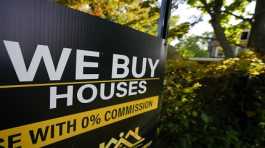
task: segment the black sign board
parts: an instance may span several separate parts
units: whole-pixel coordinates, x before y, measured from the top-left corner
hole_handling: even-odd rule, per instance
[[[153,143],[152,139],[154,135],[159,111],[159,96],[162,88],[164,57],[161,39],[156,38],[93,16],[79,12],[73,10],[46,0],[1,0],[0,6],[0,112],[2,116],[0,127],[0,148],[19,147],[25,148],[44,147],[75,147],[79,148],[96,147],[102,148],[121,147],[150,147]]]

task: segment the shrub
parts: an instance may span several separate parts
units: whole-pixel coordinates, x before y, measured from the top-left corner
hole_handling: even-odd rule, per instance
[[[265,65],[262,58],[250,51],[246,51],[238,58],[228,59],[221,62],[209,64],[201,64],[194,62],[182,60],[174,61],[168,61],[164,88],[163,99],[160,123],[160,138],[168,143],[168,147],[187,148],[265,148]]]

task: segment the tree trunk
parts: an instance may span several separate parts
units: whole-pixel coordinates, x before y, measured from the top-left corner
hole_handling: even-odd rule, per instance
[[[254,18],[254,22],[252,26],[251,34],[249,44],[249,46],[255,49],[260,52],[265,53],[265,0],[257,0],[256,8]]]
[[[224,50],[225,57],[228,58],[234,57],[233,47],[231,45],[227,39],[225,34],[225,30],[221,25],[221,23],[218,15],[212,14],[211,17],[211,24],[214,30],[215,35],[217,40],[219,41],[220,45]]]

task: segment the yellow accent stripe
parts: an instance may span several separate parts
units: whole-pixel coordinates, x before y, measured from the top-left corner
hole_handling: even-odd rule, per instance
[[[0,148],[3,144],[4,147],[8,147],[8,137],[13,137],[12,141],[19,141],[12,146],[17,147],[21,146],[23,148],[37,148],[49,145],[81,134],[115,123],[150,111],[158,109],[158,103],[159,97],[155,96],[153,97],[147,98],[106,107],[93,110],[65,116],[48,120],[35,123],[29,124],[0,131],[0,139],[4,139],[4,143],[0,143]],[[34,145],[32,139],[32,134],[36,135],[37,131],[42,130],[44,134],[47,128],[47,137],[42,141],[40,137],[38,139]],[[134,106],[133,112],[121,112],[123,111],[131,107]],[[58,125],[63,124],[61,131]],[[111,115],[115,116],[116,113],[117,118],[111,118]],[[136,106],[139,108],[136,111]],[[93,140],[92,138],[87,140]],[[62,133],[60,136],[60,131]]]
[[[112,80],[107,80],[91,81],[87,81],[73,82],[69,82],[47,83],[31,84],[27,84],[11,85],[0,85],[0,89],[15,88],[21,88],[32,87],[36,87],[53,86],[69,85],[86,84],[102,83],[115,82],[120,82],[135,81],[144,80],[149,81],[154,80],[158,80],[161,78],[141,78],[137,79],[128,79]]]

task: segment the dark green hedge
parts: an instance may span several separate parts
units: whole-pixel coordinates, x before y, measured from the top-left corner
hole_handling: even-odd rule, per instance
[[[160,121],[160,139],[169,145],[168,147],[185,148],[265,148],[265,65],[262,59],[252,52],[247,51],[238,58],[229,59],[218,63],[207,64],[199,64],[195,62],[182,60],[174,61],[168,61],[167,67],[166,78],[164,87],[162,113]]]

